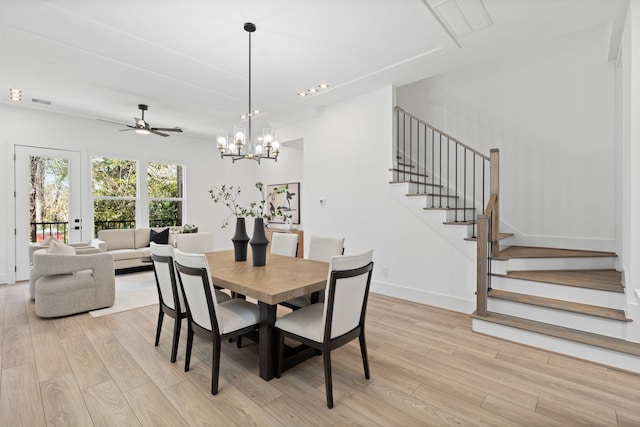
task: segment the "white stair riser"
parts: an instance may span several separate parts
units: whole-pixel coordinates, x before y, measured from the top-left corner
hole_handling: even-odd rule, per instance
[[[505,274],[509,271],[534,270],[559,270],[598,269],[615,269],[616,257],[571,257],[569,258],[514,258],[506,261],[496,260],[491,260],[491,272],[498,274]]]
[[[494,312],[536,321],[582,331],[623,339],[626,332],[626,322],[617,321],[599,317],[586,315],[527,304],[518,303],[510,301],[488,298],[488,310]]]
[[[502,277],[491,276],[491,286],[493,289],[502,290],[535,296],[544,297],[610,308],[623,309],[627,306],[624,293],[611,292],[585,288],[569,286]]]
[[[640,358],[622,353],[615,352],[597,347],[532,332],[521,329],[485,321],[478,319],[472,319],[472,330],[476,332],[523,344],[590,361],[640,374]]]

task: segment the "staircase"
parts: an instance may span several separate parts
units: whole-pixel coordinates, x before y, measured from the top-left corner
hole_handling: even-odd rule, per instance
[[[465,240],[478,241],[478,254],[487,244],[487,258],[484,264],[478,255],[478,310],[471,314],[473,331],[584,359],[640,374],[640,344],[625,340],[628,323],[632,321],[625,313],[626,299],[621,273],[615,269],[617,257],[615,253],[598,251],[516,246],[507,245],[512,234],[498,233],[499,215],[497,200],[498,178],[482,172],[482,201],[477,200],[478,183],[468,184],[467,173],[478,180],[475,165],[472,172],[459,172],[459,160],[451,161],[449,149],[436,146],[443,143],[440,134],[445,136],[445,147],[451,137],[409,115],[409,125],[405,124],[408,113],[397,109],[398,140],[410,138],[410,142],[396,143],[396,164],[393,169],[392,183],[410,183],[410,191],[405,195],[412,198],[421,197],[426,200],[424,211],[443,210],[447,212],[444,224],[466,227],[467,231]],[[430,134],[430,145],[419,148],[420,135]],[[478,225],[478,210],[491,216],[480,216],[480,221],[494,226]],[[463,175],[465,191],[461,192],[458,177]],[[472,198],[468,201],[467,185],[474,189]],[[423,153],[425,161],[413,157],[414,152]],[[487,203],[485,194],[497,195]],[[491,183],[492,188],[484,190],[486,183]],[[419,124],[414,132],[413,121]],[[448,176],[433,177],[444,173]],[[441,159],[447,152],[446,161]],[[486,204],[492,206],[485,211]]]

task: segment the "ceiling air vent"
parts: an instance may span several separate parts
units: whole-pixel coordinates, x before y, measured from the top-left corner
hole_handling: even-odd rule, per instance
[[[32,98],[32,102],[45,105],[51,105],[51,101],[34,98]]]

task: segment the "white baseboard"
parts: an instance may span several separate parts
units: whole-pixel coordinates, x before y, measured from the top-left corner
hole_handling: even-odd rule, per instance
[[[469,314],[475,311],[476,304],[475,295],[473,300],[469,300],[454,296],[434,293],[423,290],[401,286],[394,284],[386,283],[378,281],[372,281],[370,291],[376,293],[392,297],[415,302],[458,312]]]

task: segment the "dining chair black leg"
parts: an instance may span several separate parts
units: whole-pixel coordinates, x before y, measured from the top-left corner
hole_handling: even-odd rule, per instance
[[[367,351],[364,333],[364,331],[363,330],[359,337],[360,346],[362,357],[365,375],[365,379],[370,379],[370,375],[369,368]]]
[[[323,356],[325,376],[326,395],[327,405],[330,410],[333,406],[332,380],[331,364],[330,351],[328,346],[324,346],[323,352]]]
[[[185,372],[189,371],[190,363],[191,352],[192,348],[194,332],[190,326],[188,327],[185,359]]]
[[[173,363],[176,361],[179,341],[181,326],[181,320],[182,320],[179,316],[174,319],[174,325],[173,338],[171,358],[171,362]]]
[[[164,313],[162,309],[163,308],[160,308],[158,317],[156,335],[155,342],[155,346],[158,346],[163,322]]]
[[[221,340],[218,338],[214,340],[213,344],[212,359],[212,378],[211,393],[215,396],[218,392],[218,388],[220,364],[221,344]]]

